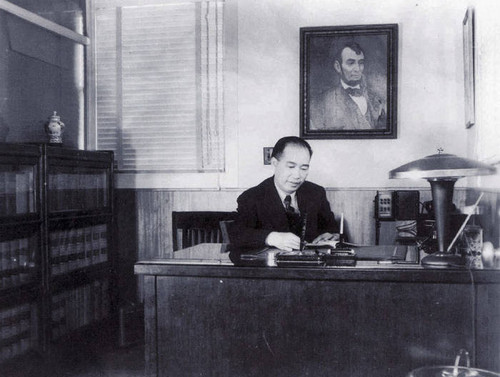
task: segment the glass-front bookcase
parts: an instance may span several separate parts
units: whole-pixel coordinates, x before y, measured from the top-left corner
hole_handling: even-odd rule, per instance
[[[35,170],[35,166],[31,165],[26,165],[8,164],[2,163],[0,166],[0,174],[2,178],[0,185],[0,213],[3,217],[7,216],[31,214],[36,212],[35,205],[35,199],[34,182],[36,177]]]
[[[30,350],[39,348],[40,317],[42,286],[41,248],[42,242],[42,216],[39,204],[40,171],[41,163],[41,151],[39,146],[32,145],[0,144],[0,364],[23,354]]]
[[[70,336],[76,331],[87,328],[109,317],[112,309],[112,286],[114,259],[112,251],[113,198],[113,153],[104,151],[86,151],[60,148],[43,145],[42,152],[44,161],[42,174],[47,184],[45,196],[44,211],[47,235],[46,251],[47,259],[47,283],[52,294],[47,303],[46,317],[50,323],[46,328],[51,343]]]
[[[109,206],[108,177],[107,171],[103,169],[81,168],[75,168],[67,166],[50,166],[48,174],[49,190],[50,194],[49,201],[49,213],[55,213],[69,211],[94,210],[98,210]]]
[[[114,261],[112,232],[113,224],[113,153],[104,151],[84,151],[46,145],[30,144],[0,144],[0,366],[30,351],[43,352],[49,350],[52,343],[67,339],[79,331],[86,331],[92,326],[98,326],[112,315],[114,306]]]

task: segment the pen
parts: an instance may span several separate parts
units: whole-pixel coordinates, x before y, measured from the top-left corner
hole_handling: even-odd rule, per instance
[[[307,212],[305,212],[304,215],[302,225],[300,240],[300,251],[303,251],[306,243],[305,241],[305,237],[307,224]]]
[[[339,237],[339,241],[336,247],[346,247],[346,245],[344,243],[345,238],[344,237],[344,215],[342,211],[341,215],[340,224]]]

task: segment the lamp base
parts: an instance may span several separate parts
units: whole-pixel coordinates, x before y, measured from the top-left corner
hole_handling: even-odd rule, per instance
[[[461,256],[454,254],[439,252],[432,254],[422,258],[421,263],[423,267],[432,268],[447,268],[460,267],[464,267],[466,261]]]

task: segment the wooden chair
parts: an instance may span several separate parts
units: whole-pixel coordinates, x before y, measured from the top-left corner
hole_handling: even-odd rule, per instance
[[[236,212],[206,211],[198,211],[180,212],[172,211],[172,229],[173,251],[203,243],[224,243],[227,236],[226,227],[224,227],[224,238],[221,229],[221,222],[235,220]]]
[[[234,220],[230,219],[232,220],[224,220],[219,222],[220,230],[221,230],[222,238],[223,245],[221,249],[221,253],[229,252],[230,241],[229,234],[229,229],[228,229],[234,221]]]

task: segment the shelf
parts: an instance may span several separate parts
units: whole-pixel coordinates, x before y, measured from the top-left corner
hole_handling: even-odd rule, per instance
[[[24,225],[33,224],[40,224],[42,221],[39,214],[34,213],[34,214],[21,215],[9,216],[0,216],[0,226],[4,227],[5,226],[17,226],[20,224]]]
[[[108,277],[113,268],[110,262],[103,262],[95,265],[78,269],[59,275],[52,275],[50,278],[51,287],[52,291],[56,292],[62,289],[73,287],[101,278],[104,276]]]
[[[0,143],[0,365],[33,349],[48,351],[55,338],[69,337],[92,324],[96,324],[115,313],[113,295],[115,281],[112,231],[113,217],[113,152],[83,151],[40,144],[25,145]],[[29,311],[29,327],[27,321]]]
[[[19,159],[22,161],[26,159],[34,159],[39,158],[41,154],[39,145],[27,144],[20,144],[4,143],[0,143],[0,155],[2,155],[2,164],[6,159],[10,159],[19,161]]]
[[[55,147],[47,145],[43,145],[47,158],[57,160],[61,160],[56,163],[66,165],[72,162],[77,164],[80,166],[86,163],[96,164],[100,162],[103,169],[108,169],[111,163],[113,163],[113,156],[112,152],[106,151],[90,151]]]
[[[40,289],[39,284],[35,281],[31,282],[23,285],[7,288],[0,290],[0,308],[6,307],[6,306],[25,301],[29,301],[34,300],[38,297],[40,293]]]
[[[48,216],[48,220],[51,222],[57,222],[66,220],[83,220],[87,219],[89,220],[97,218],[101,218],[103,219],[111,217],[112,213],[110,207],[105,210],[83,211],[63,211],[55,213],[50,213]]]
[[[60,290],[54,291],[51,299],[50,308],[50,323],[51,341],[70,336],[75,331],[79,332],[89,326],[103,320],[111,315],[110,309],[111,303],[110,283],[109,279],[98,279],[81,282],[77,285],[69,287],[65,286]]]
[[[38,348],[39,344],[39,302],[38,297],[25,290],[26,296],[22,295],[18,295],[9,303],[5,305],[3,304],[0,310],[0,322],[4,325],[0,327],[0,363],[24,354],[30,350]]]

